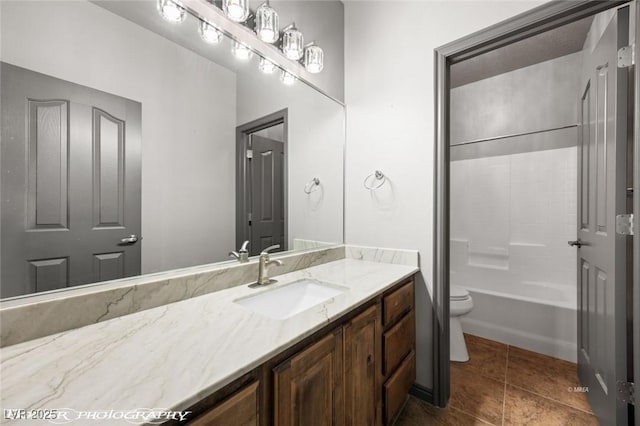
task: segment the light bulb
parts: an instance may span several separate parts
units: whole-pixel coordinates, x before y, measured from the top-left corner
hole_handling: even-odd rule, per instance
[[[233,44],[232,48],[232,52],[233,54],[236,58],[244,61],[250,59],[252,55],[252,51],[249,48],[249,47],[243,44],[236,41]]]
[[[301,32],[295,28],[295,24],[293,24],[285,29],[283,34],[282,49],[283,52],[287,58],[296,61],[300,59],[303,55],[303,36]]]
[[[170,22],[177,23],[184,21],[186,14],[185,10],[181,7],[177,5],[174,1],[170,0],[158,0],[157,7],[160,14],[164,19]]]
[[[245,22],[249,15],[249,11],[248,0],[223,0],[223,9],[228,18],[236,22]]]
[[[265,58],[260,58],[259,65],[259,70],[264,73],[266,74],[270,74],[274,73],[276,69],[276,65],[272,62],[269,60]]]
[[[256,10],[255,29],[257,36],[263,41],[269,43],[273,43],[277,41],[279,37],[279,18],[277,12],[266,3],[264,3]]]
[[[218,44],[222,39],[223,34],[210,24],[204,21],[201,21],[200,26],[200,34],[202,39],[206,42],[210,44]]]
[[[296,77],[292,74],[284,70],[282,70],[281,76],[280,78],[282,83],[286,84],[287,85],[292,85],[296,82]]]
[[[322,71],[324,64],[324,54],[322,49],[318,46],[311,44],[305,48],[304,55],[304,64],[306,69],[311,73],[318,73]]]

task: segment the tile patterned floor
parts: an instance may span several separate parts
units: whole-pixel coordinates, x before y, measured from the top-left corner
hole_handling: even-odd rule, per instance
[[[599,425],[583,392],[569,392],[579,385],[576,364],[471,335],[465,334],[465,339],[470,355],[470,361],[466,363],[451,363],[451,397],[447,409],[438,409],[411,396],[395,426],[450,425],[460,426],[487,425],[567,426],[571,425],[588,426]]]

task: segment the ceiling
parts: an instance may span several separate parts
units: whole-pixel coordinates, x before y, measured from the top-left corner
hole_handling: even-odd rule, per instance
[[[590,28],[593,16],[580,20],[499,48],[483,54],[452,65],[450,69],[451,88],[457,87],[538,63],[581,51]]]

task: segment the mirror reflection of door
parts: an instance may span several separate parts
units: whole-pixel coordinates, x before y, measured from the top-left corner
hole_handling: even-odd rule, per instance
[[[248,166],[251,198],[250,246],[249,247],[250,255],[256,255],[265,248],[275,245],[280,245],[279,251],[283,251],[285,246],[284,235],[284,191],[283,178],[285,161],[284,156],[284,145],[282,141],[253,134],[250,137],[250,148],[253,153],[252,158],[248,159],[250,166]]]
[[[8,64],[1,64],[2,139],[1,151],[2,173],[1,232],[2,236],[0,297],[5,298],[141,274],[140,234],[141,224],[140,174],[141,152],[141,104],[133,101]]]
[[[281,247],[271,252],[287,251],[287,197],[286,193],[287,137],[287,112],[283,110],[238,127],[237,154],[237,213],[236,240],[238,248],[245,240],[249,241],[249,255],[253,257],[269,246],[277,245]]]

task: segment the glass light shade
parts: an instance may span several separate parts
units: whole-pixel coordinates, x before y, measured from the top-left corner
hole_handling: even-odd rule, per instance
[[[246,21],[249,15],[249,9],[248,0],[223,0],[223,10],[227,17],[233,21],[238,22],[242,22]]]
[[[304,64],[306,69],[311,73],[318,73],[322,71],[324,63],[324,54],[322,49],[318,46],[314,45],[310,45],[305,48],[304,55]]]
[[[269,60],[265,58],[260,58],[259,65],[259,70],[264,73],[266,74],[270,74],[274,73],[276,69],[276,65],[272,62]]]
[[[292,25],[292,26],[286,29],[283,34],[282,49],[283,52],[288,59],[295,60],[299,60],[303,55],[303,47],[304,43],[303,34]]]
[[[232,47],[232,52],[234,56],[238,59],[243,60],[247,60],[251,58],[253,53],[252,52],[249,48],[249,47],[241,43],[234,41]]]
[[[279,18],[277,12],[266,3],[264,3],[256,10],[255,19],[255,30],[258,37],[263,41],[269,43],[273,43],[277,41],[279,37]]]
[[[186,16],[186,11],[181,7],[171,0],[158,0],[157,4],[157,8],[161,16],[166,20],[170,22],[177,23],[183,22]]]
[[[281,76],[280,78],[281,82],[287,85],[291,85],[295,83],[296,79],[296,77],[292,74],[284,70],[282,70]]]
[[[212,44],[217,44],[221,42],[223,34],[210,24],[204,21],[201,21],[200,26],[200,34],[202,39],[206,42]]]

